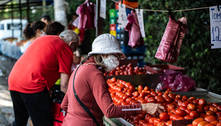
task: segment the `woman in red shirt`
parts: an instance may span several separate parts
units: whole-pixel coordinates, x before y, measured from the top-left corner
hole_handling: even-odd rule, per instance
[[[61,106],[67,113],[63,121],[62,126],[74,126],[72,125],[81,126],[90,126],[103,125],[103,121],[102,119],[104,115],[109,118],[114,117],[121,117],[127,114],[132,114],[141,112],[142,110],[154,115],[158,111],[160,111],[164,108],[158,104],[151,103],[143,104],[139,104],[120,106],[114,104],[108,91],[108,87],[104,78],[102,70],[109,71],[115,68],[119,65],[119,58],[125,57],[121,51],[119,43],[115,38],[115,37],[109,34],[102,34],[95,39],[92,45],[92,50],[89,54],[89,58],[83,63],[79,66],[76,69],[72,74],[69,81],[68,89],[64,98],[62,102]],[[86,108],[91,112],[86,112],[82,105],[83,103]],[[94,119],[90,116],[93,115]],[[74,86],[72,85],[74,80]],[[80,101],[82,104],[79,103],[79,99]]]

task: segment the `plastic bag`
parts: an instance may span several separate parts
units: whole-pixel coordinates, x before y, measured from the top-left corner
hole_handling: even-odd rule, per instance
[[[158,84],[156,90],[163,90],[170,89],[175,92],[180,91],[185,91],[183,92],[189,91],[195,89],[196,86],[195,81],[186,75],[182,74],[182,72],[179,72],[171,70],[165,70],[162,76],[160,76],[161,82],[162,83]]]
[[[169,16],[169,21],[167,25],[164,33],[157,51],[155,55],[156,58],[163,61],[171,63],[176,62],[179,54],[182,43],[182,41],[186,32],[186,28],[187,20],[185,17],[180,18],[178,21],[175,20],[170,17]]]

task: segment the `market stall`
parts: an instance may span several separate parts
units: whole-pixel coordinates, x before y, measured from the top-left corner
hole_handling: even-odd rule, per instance
[[[141,113],[136,115],[131,115],[120,118],[109,119],[105,118],[103,119],[116,125],[120,125],[133,126],[131,125],[140,126],[186,126],[186,125],[193,126],[219,126],[221,123],[221,95],[216,94],[208,91],[204,89],[195,87],[187,91],[181,91],[175,92],[170,89],[165,90],[161,91],[156,91],[156,83],[163,83],[160,79],[163,73],[153,74],[147,74],[148,72],[144,70],[144,68],[131,67],[131,63],[130,65],[120,67],[115,69],[114,72],[119,71],[124,68],[127,71],[133,70],[131,75],[114,75],[112,72],[105,74],[107,77],[107,83],[109,87],[109,91],[111,95],[113,102],[117,105],[126,105],[138,103],[159,103],[165,107],[165,112],[159,114],[155,116],[145,113]],[[113,76],[107,76],[111,74]]]

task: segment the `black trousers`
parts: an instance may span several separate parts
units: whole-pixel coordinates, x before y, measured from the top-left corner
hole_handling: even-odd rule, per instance
[[[15,125],[18,126],[26,126],[29,116],[30,116],[34,126],[53,126],[53,118],[52,114],[51,103],[52,103],[47,90],[45,90],[42,92],[31,94],[26,94],[14,91],[10,91],[11,96],[13,104],[13,106],[15,117]]]

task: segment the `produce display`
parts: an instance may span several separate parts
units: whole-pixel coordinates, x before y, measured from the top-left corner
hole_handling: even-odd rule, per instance
[[[144,67],[140,67],[136,66],[134,68],[132,64],[126,64],[128,65],[123,65],[119,66],[113,70],[104,74],[104,76],[111,76],[126,75],[137,75],[146,74],[147,72],[145,68]]]
[[[117,105],[127,105],[139,103],[159,103],[165,107],[165,112],[160,113],[156,116],[153,116],[147,113],[143,112],[139,114],[135,115],[131,115],[124,117],[124,119],[136,126],[172,126],[172,120],[190,120],[193,122],[187,126],[221,126],[221,105],[214,103],[208,103],[205,99],[201,99],[193,97],[182,96],[177,94],[173,94],[170,90],[166,90],[165,92],[155,91],[146,86],[139,85],[135,88],[131,83],[121,80],[117,79],[113,77],[113,78],[106,80],[109,87],[109,91],[113,101]]]

